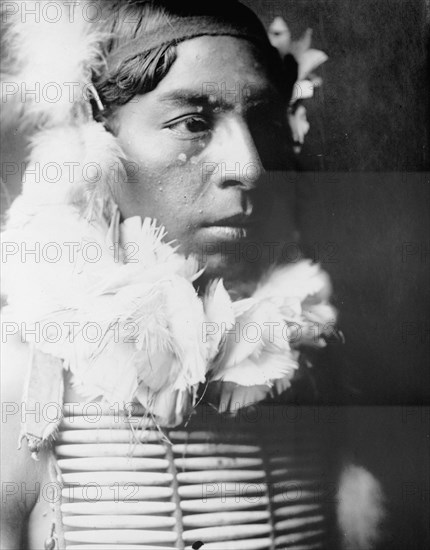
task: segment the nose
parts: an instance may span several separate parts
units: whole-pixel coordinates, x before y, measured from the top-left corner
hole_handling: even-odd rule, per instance
[[[218,185],[222,187],[235,186],[239,186],[245,190],[250,190],[256,187],[264,170],[262,162],[251,133],[246,121],[238,117],[232,116],[224,124],[217,137],[218,153],[218,168],[217,172],[218,180]]]

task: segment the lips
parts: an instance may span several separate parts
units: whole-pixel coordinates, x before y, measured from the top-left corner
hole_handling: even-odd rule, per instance
[[[241,226],[213,226],[215,225],[204,228],[203,229],[204,234],[208,241],[208,242],[215,241],[243,241],[249,237],[249,233],[248,228]]]
[[[244,228],[251,227],[257,223],[257,217],[241,213],[238,214],[212,221],[204,224],[205,227],[221,227]]]
[[[253,229],[257,226],[258,221],[255,215],[251,215],[242,213],[238,213],[233,215],[204,223],[201,228],[201,235],[207,243],[212,242],[241,241],[249,240],[254,233]]]

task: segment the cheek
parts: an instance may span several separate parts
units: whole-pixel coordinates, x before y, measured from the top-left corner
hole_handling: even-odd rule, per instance
[[[126,168],[128,175],[128,180],[124,187],[119,190],[117,201],[121,212],[124,217],[136,215],[155,218],[171,232],[178,232],[192,226],[207,202],[210,198],[210,191],[202,184],[202,165],[188,161],[180,161],[176,159],[170,163],[166,162],[166,155],[159,159],[153,157],[139,162],[127,161]]]
[[[208,139],[180,139],[167,129],[149,127],[145,125],[144,129],[134,121],[133,123],[123,124],[121,131],[117,134],[117,139],[128,159],[142,165],[154,166],[158,168],[180,166],[190,163],[194,164],[198,162],[208,145]]]
[[[202,166],[188,161],[179,166],[176,162],[173,166],[166,166],[160,170],[158,177],[150,192],[152,197],[158,193],[162,196],[163,206],[167,213],[174,223],[176,217],[177,222],[185,226],[190,227],[196,222],[203,211],[211,202],[213,193],[210,186],[204,184],[202,180]]]
[[[203,184],[203,172],[205,164],[201,157],[202,147],[188,142],[165,138],[149,139],[147,135],[144,139],[137,141],[126,140],[123,146],[127,159],[126,166],[129,186],[133,187],[133,195],[141,193],[147,195],[156,191],[167,192],[179,198],[186,195],[191,199],[195,198],[201,193]]]
[[[211,199],[211,192],[209,184],[204,182],[204,171],[209,149],[204,141],[194,140],[181,140],[164,131],[146,126],[145,131],[132,120],[128,120],[119,127],[118,140],[127,158],[125,163],[128,177],[128,181],[124,188],[118,190],[117,201],[123,217],[138,215],[156,218],[165,225],[176,231],[181,227],[191,227]]]

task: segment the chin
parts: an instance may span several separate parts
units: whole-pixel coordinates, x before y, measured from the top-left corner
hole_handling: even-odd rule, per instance
[[[249,293],[245,290],[249,286],[253,288],[261,273],[262,268],[260,264],[241,261],[235,261],[231,258],[227,259],[221,255],[216,254],[205,258],[204,264],[205,268],[204,272],[198,281],[200,288],[204,289],[209,282],[215,279],[223,279],[224,285],[228,290],[237,291],[245,295]]]
[[[237,260],[237,261],[233,258],[228,258],[221,254],[216,254],[208,256],[201,260],[201,264],[205,269],[205,273],[208,278],[223,278],[227,279],[233,276],[240,276],[251,270],[252,266],[248,265],[246,262]]]

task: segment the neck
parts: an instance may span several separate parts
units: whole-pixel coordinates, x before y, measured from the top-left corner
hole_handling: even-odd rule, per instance
[[[240,299],[249,297],[253,294],[262,275],[268,266],[244,263],[239,266],[237,265],[229,269],[214,271],[205,271],[193,284],[200,297],[205,293],[207,286],[216,279],[222,279],[225,287],[233,301]]]

